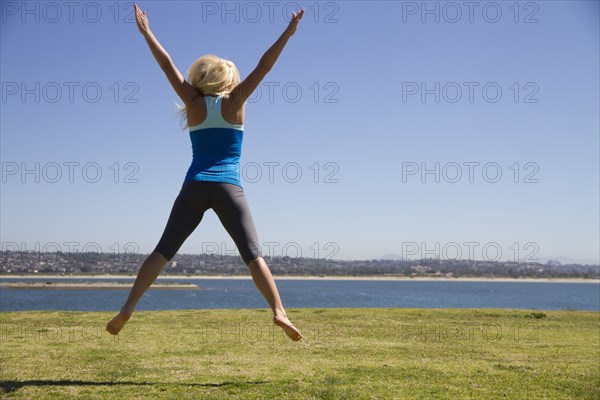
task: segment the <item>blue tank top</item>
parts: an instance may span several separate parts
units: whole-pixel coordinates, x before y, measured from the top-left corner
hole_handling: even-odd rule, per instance
[[[223,96],[205,96],[207,117],[201,124],[188,127],[192,146],[193,159],[184,181],[207,181],[231,183],[242,187],[240,179],[240,161],[243,137],[243,125],[232,124],[224,120],[221,113],[221,107]]]

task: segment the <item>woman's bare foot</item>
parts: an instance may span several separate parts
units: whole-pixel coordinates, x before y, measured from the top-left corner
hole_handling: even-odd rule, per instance
[[[106,329],[110,334],[116,335],[119,333],[125,324],[131,317],[132,311],[122,309],[117,316],[116,316],[107,324]]]
[[[294,341],[300,341],[303,337],[301,333],[289,320],[285,315],[281,316],[282,315],[276,315],[273,317],[273,321],[277,326],[281,327],[289,338]]]

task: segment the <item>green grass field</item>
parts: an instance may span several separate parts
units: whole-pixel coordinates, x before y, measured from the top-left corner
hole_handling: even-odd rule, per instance
[[[262,399],[600,399],[600,312],[485,309],[365,309],[288,309],[289,318],[304,332],[305,340],[293,343],[271,324],[270,312],[263,310],[137,311],[118,337],[104,331],[105,323],[115,315],[111,312],[0,312],[0,398],[12,399]]]

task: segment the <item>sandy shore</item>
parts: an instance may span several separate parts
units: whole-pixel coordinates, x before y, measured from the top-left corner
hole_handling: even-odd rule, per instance
[[[13,289],[56,289],[83,289],[87,290],[102,289],[130,289],[132,286],[132,282],[124,282],[120,281],[112,282],[99,282],[95,281],[79,282],[47,282],[0,282],[0,286],[1,286]],[[204,289],[197,285],[190,283],[168,283],[156,282],[149,289],[164,289],[168,290],[195,289]]]
[[[484,278],[477,277],[471,278],[463,277],[459,278],[433,277],[416,277],[412,278],[403,276],[315,276],[308,276],[304,275],[294,276],[287,275],[283,276],[274,275],[275,280],[349,280],[372,281],[446,281],[450,282],[454,281],[473,282],[560,282],[573,283],[577,282],[586,283],[600,283],[600,279],[566,278]],[[0,279],[9,278],[46,279],[48,278],[65,279],[135,279],[136,275],[112,275],[108,274],[86,275],[50,275],[30,274],[28,275],[0,275]],[[206,280],[215,279],[251,279],[251,275],[189,275],[159,275],[158,279],[188,280],[193,279],[202,279]]]

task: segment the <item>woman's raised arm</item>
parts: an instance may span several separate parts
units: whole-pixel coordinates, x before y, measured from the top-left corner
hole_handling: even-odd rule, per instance
[[[154,57],[161,68],[164,72],[175,91],[187,107],[198,94],[197,90],[186,81],[183,76],[173,63],[169,55],[160,44],[151,31],[146,13],[141,11],[135,2],[134,5],[137,26],[140,32],[144,37]]]
[[[250,95],[251,95],[274,65],[290,37],[296,32],[297,26],[304,13],[304,8],[298,14],[292,11],[292,17],[288,26],[278,39],[263,55],[255,69],[249,74],[247,78],[234,88],[230,95],[230,97],[236,106],[236,108],[241,108]]]

